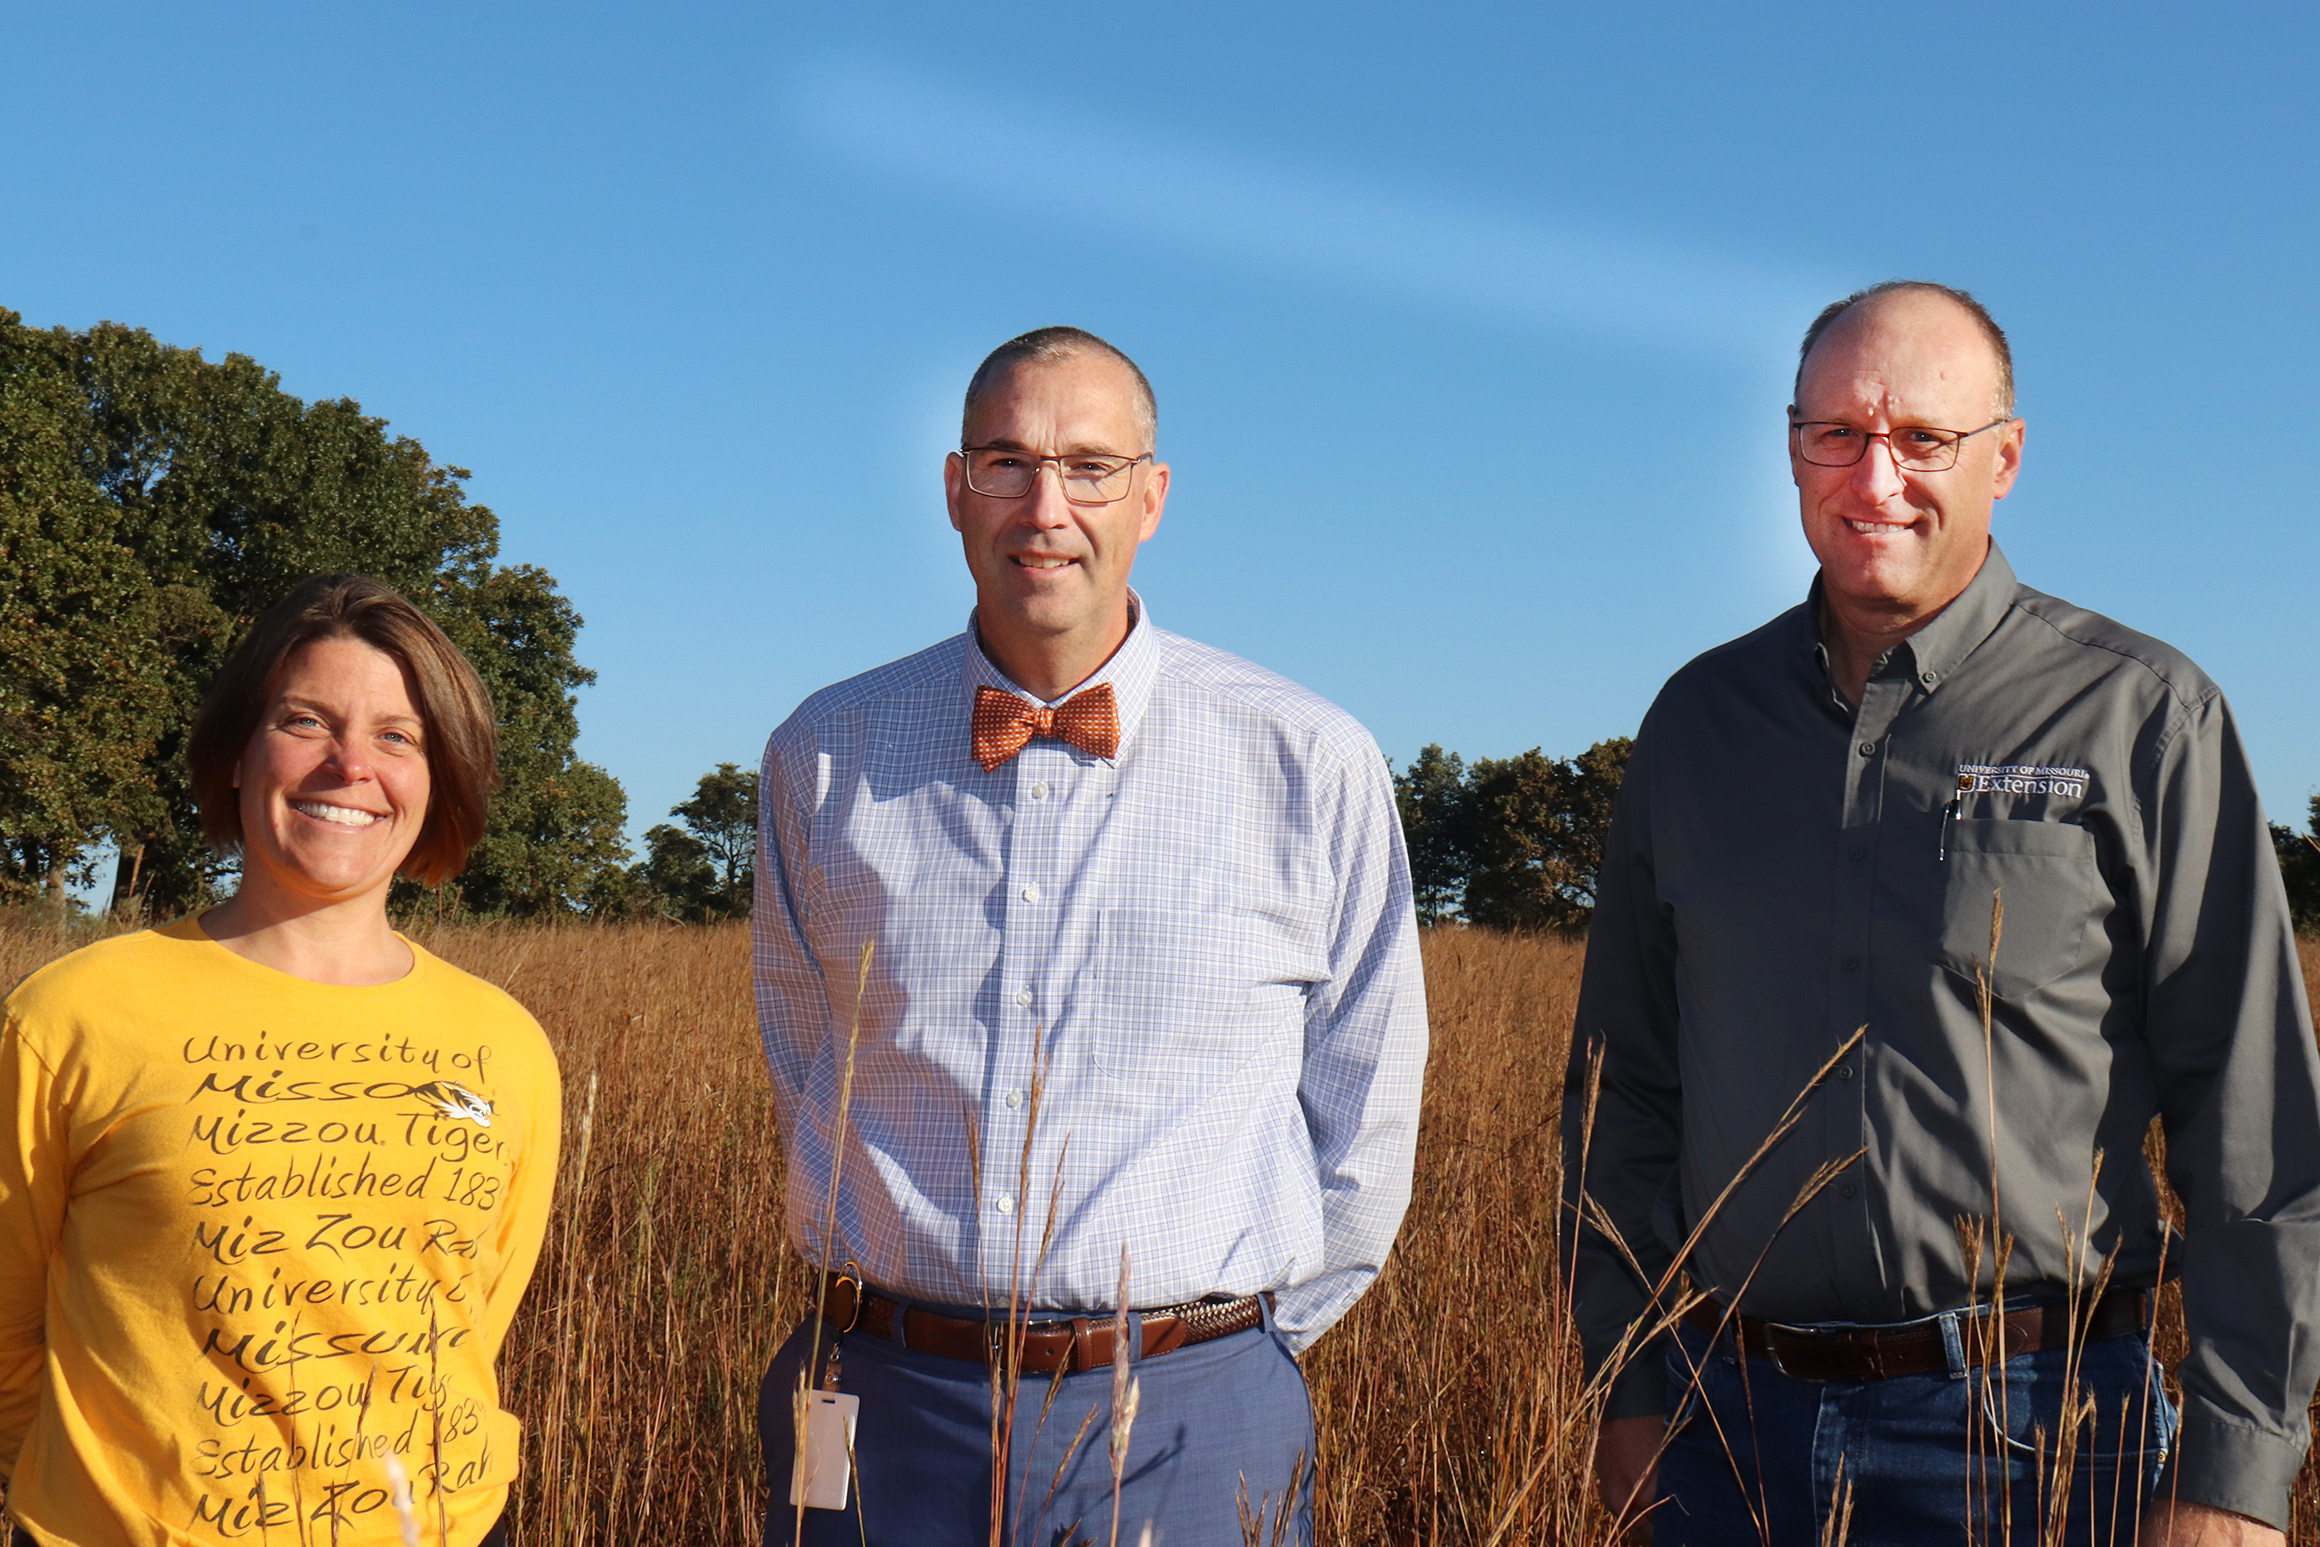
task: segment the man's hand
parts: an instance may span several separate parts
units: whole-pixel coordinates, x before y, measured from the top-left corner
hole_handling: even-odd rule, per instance
[[[2261,1522],[2226,1511],[2191,1503],[2159,1502],[2144,1514],[2137,1537],[2137,1547],[2284,1547],[2285,1534]]]
[[[1653,1503],[1657,1455],[1666,1433],[1666,1420],[1656,1414],[1605,1421],[1596,1436],[1595,1466],[1600,1494],[1607,1509],[1631,1523]],[[1644,1526],[1641,1540],[1648,1541],[1648,1525]]]

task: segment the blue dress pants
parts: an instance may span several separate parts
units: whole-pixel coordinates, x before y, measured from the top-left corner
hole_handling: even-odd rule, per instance
[[[2143,1336],[2127,1335],[2088,1343],[2076,1355],[2078,1394],[2095,1402],[2095,1417],[2075,1432],[2075,1454],[2065,1469],[2058,1442],[2070,1352],[2059,1348],[2023,1354],[1987,1371],[1965,1366],[1953,1336],[1951,1370],[1866,1382],[1807,1382],[1782,1375],[1767,1358],[1739,1358],[1728,1335],[1714,1342],[1686,1324],[1666,1356],[1671,1436],[1659,1467],[1659,1503],[1653,1514],[1655,1547],[1751,1547],[1836,1541],[1831,1518],[1849,1503],[1849,1541],[1900,1546],[2041,1543],[2059,1512],[2062,1542],[2131,1547],[2139,1511],[2150,1504],[2176,1420]]]
[[[765,1542],[822,1547],[986,1547],[991,1540],[993,1454],[991,1381],[983,1365],[915,1351],[859,1332],[838,1339],[841,1390],[861,1398],[854,1445],[856,1474],[845,1511],[806,1509],[802,1521],[789,1499],[794,1441],[791,1398],[817,1322],[809,1316],[778,1352],[760,1389],[759,1427],[771,1496]],[[1122,1483],[1118,1543],[1136,1547],[1149,1524],[1152,1547],[1240,1543],[1238,1499],[1244,1482],[1249,1505],[1270,1523],[1296,1475],[1288,1543],[1310,1545],[1314,1438],[1313,1412],[1304,1379],[1268,1314],[1262,1326],[1131,1365],[1141,1387]],[[1061,1377],[1024,1375],[1016,1396],[1001,1541],[1012,1547],[1106,1546],[1112,1540],[1111,1374],[1100,1370]]]

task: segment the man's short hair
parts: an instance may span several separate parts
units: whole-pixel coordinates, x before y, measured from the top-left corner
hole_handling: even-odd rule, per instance
[[[191,727],[186,753],[204,833],[220,852],[237,852],[245,839],[234,775],[264,715],[282,667],[293,652],[305,645],[340,638],[355,638],[396,659],[410,674],[429,769],[430,798],[419,836],[400,870],[430,887],[456,876],[485,830],[487,802],[496,785],[496,724],[489,693],[457,646],[399,592],[362,576],[327,573],[310,576],[255,622],[213,681]]]
[[[1020,363],[1056,363],[1090,353],[1108,356],[1126,368],[1136,387],[1135,415],[1148,452],[1156,447],[1157,412],[1155,395],[1144,373],[1125,353],[1096,335],[1074,326],[1049,326],[1029,331],[1000,345],[987,356],[975,372],[967,388],[962,418],[962,445],[977,403]]]
[[[2010,347],[2005,334],[1985,307],[1969,292],[1930,281],[1894,279],[1860,290],[1825,307],[1808,328],[1801,344],[1795,382],[1792,387],[1792,403],[1801,393],[1801,374],[1812,351],[1829,328],[1854,306],[1897,292],[1915,291],[1939,295],[1958,305],[1972,318],[1991,348],[1999,370],[1999,410],[2011,417],[2015,407],[2015,391]]]

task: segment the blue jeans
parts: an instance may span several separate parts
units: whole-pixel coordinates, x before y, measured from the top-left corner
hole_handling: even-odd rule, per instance
[[[861,1397],[855,1442],[856,1482],[844,1511],[805,1509],[802,1534],[788,1495],[795,1443],[790,1401],[816,1322],[809,1316],[778,1352],[761,1388],[758,1425],[771,1495],[765,1541],[835,1547],[986,1547],[990,1534],[993,1462],[991,1382],[983,1364],[912,1351],[896,1342],[857,1333],[840,1339],[840,1389]],[[1288,1543],[1310,1544],[1315,1424],[1307,1387],[1268,1313],[1263,1326],[1133,1363],[1140,1396],[1123,1477],[1118,1541],[1137,1544],[1150,1521],[1153,1543],[1176,1547],[1241,1541],[1236,1501],[1242,1488],[1269,1524],[1295,1472],[1299,1480]],[[1064,1377],[1025,1375],[1017,1391],[1002,1541],[1027,1547],[1109,1542],[1113,1510],[1110,1454],[1111,1374],[1098,1370]]]
[[[1810,1383],[1784,1376],[1765,1358],[1740,1359],[1728,1334],[1714,1343],[1686,1324],[1666,1356],[1671,1436],[1660,1463],[1654,1547],[1753,1547],[1835,1541],[1831,1517],[1850,1505],[1849,1540],[1877,1544],[2027,1544],[2049,1540],[2044,1527],[2060,1511],[2067,1543],[2128,1547],[2174,1435],[2176,1417],[2142,1335],[2093,1341],[2077,1351],[2077,1392],[2096,1403],[2095,1417],[2079,1425],[2067,1467],[2059,1445],[2068,1349],[2026,1353],[1989,1369],[1966,1368],[1954,1337],[1950,1370],[1869,1382]]]

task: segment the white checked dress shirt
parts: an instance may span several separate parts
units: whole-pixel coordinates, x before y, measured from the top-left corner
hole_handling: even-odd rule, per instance
[[[875,1287],[949,1305],[1006,1305],[1011,1282],[1039,1312],[1109,1311],[1125,1243],[1137,1309],[1275,1289],[1279,1325],[1300,1350],[1345,1312],[1379,1270],[1407,1204],[1427,1033],[1410,885],[1388,770],[1371,736],[1333,704],[1243,660],[1153,627],[1139,601],[1130,637],[1096,677],[1116,693],[1122,740],[1109,761],[1045,737],[988,773],[970,754],[971,704],[983,684],[1032,698],[998,672],[968,633],[813,695],[771,737],[762,771],[753,968],[760,1022],[788,1152],[788,1225],[806,1257],[833,1269],[851,1257]],[[827,1200],[840,1089],[857,1010],[859,1027],[832,1237]],[[855,994],[864,942],[875,947],[860,1005]]]

